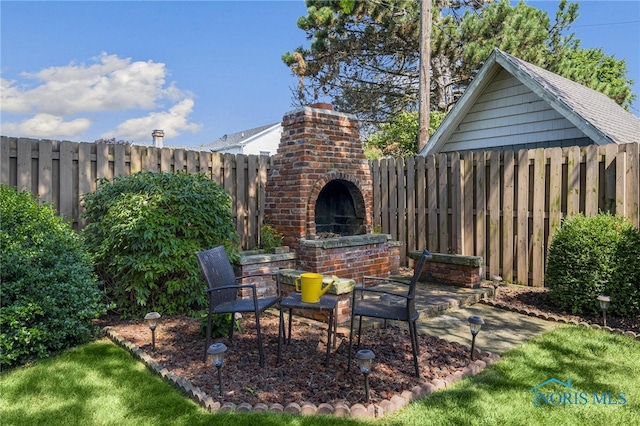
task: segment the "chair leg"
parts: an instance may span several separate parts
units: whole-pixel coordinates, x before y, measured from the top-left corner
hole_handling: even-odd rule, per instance
[[[258,312],[256,312],[256,319],[257,337],[259,350],[259,354],[260,366],[264,368],[264,357],[262,345],[262,341],[261,334],[259,316]]]
[[[358,338],[357,347],[360,348],[361,335],[362,317],[361,315],[359,318],[358,334]]]
[[[418,352],[417,329],[415,322],[409,322],[409,327],[410,335],[412,346],[412,351],[415,371],[416,377],[420,377],[419,371],[418,360]]]
[[[352,353],[352,347],[353,333],[354,319],[354,315],[351,315],[350,323],[349,344],[348,351],[348,355],[347,372],[350,372]]]
[[[209,312],[207,321],[206,332],[206,341],[205,345],[203,358],[203,362],[206,363],[207,357],[207,351],[209,347],[210,343],[211,335],[212,317],[212,313],[210,312]]]

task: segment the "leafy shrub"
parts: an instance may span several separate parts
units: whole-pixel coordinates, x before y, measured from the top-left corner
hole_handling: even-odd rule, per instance
[[[232,315],[231,313],[224,313],[220,314],[212,314],[211,333],[211,337],[214,338],[227,337],[229,333]],[[202,316],[199,330],[202,335],[206,337],[206,329],[208,318],[206,314]],[[240,313],[236,313],[234,320],[234,332],[242,333],[241,327],[239,319],[242,317]]]
[[[264,224],[261,228],[261,245],[263,249],[268,251],[273,249],[277,247],[281,247],[284,239],[284,235],[268,224]]]
[[[545,283],[550,290],[551,299],[559,307],[577,314],[599,315],[599,305],[596,299],[598,295],[611,295],[612,302],[609,309],[610,313],[631,318],[640,313],[640,232],[622,217],[605,214],[600,214],[593,217],[578,216],[565,220],[553,239],[548,254],[548,262]]]
[[[234,226],[230,197],[220,186],[202,174],[140,172],[129,176],[119,176],[111,180],[102,179],[97,190],[83,197],[88,223],[84,230],[86,244],[93,256],[98,274],[104,281],[107,295],[115,301],[121,316],[136,316],[152,310],[167,314],[193,314],[207,303],[205,282],[200,278],[200,268],[194,252],[223,244],[232,261],[238,258],[238,236]]]
[[[13,188],[0,183],[0,280],[2,287],[2,305],[0,309],[0,366],[9,367],[22,364],[32,359],[47,357],[51,354],[89,340],[93,333],[91,321],[106,311],[93,269],[90,256],[84,248],[78,235],[69,225],[61,220],[52,206],[47,204],[39,205],[29,192],[18,192]]]

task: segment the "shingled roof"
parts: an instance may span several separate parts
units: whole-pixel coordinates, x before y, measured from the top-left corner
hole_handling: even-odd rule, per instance
[[[254,136],[279,124],[281,124],[278,122],[238,132],[230,134],[226,134],[220,138],[205,146],[205,148],[209,149],[212,151],[217,151],[243,145]]]
[[[424,155],[438,152],[458,126],[466,114],[500,67],[507,71],[559,113],[598,145],[610,143],[620,144],[640,141],[640,120],[604,94],[510,55],[496,48],[489,57],[465,92],[420,154]]]

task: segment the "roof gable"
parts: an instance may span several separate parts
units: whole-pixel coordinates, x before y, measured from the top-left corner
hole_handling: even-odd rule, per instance
[[[447,144],[471,109],[491,83],[496,75],[504,70],[514,77],[533,94],[541,99],[583,134],[597,144],[638,142],[640,132],[640,120],[625,110],[605,95],[582,85],[507,54],[498,49],[494,50],[467,89],[427,144],[419,154],[424,155],[437,153]]]

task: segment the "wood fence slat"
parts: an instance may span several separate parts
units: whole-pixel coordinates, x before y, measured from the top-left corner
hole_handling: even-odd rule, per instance
[[[113,176],[110,170],[109,163],[109,157],[108,152],[109,148],[108,144],[96,144],[96,179],[105,178],[110,180]]]
[[[172,162],[174,153],[169,149],[162,149],[160,155],[160,171],[165,172],[173,172],[173,166]]]
[[[433,251],[439,250],[438,237],[438,219],[437,212],[438,192],[436,173],[436,159],[435,155],[430,155],[426,157],[427,183],[427,222],[428,226],[427,231],[427,247]]]
[[[194,174],[198,172],[198,165],[196,152],[191,150],[187,150],[186,153],[187,160],[186,169],[187,173],[192,174]]]
[[[515,194],[514,190],[515,178],[515,164],[514,151],[504,151],[503,164],[503,175],[504,175],[502,187],[503,198],[502,219],[502,277],[505,282],[513,283],[514,271],[514,258],[515,254],[514,245],[514,210]]]
[[[65,141],[60,143],[60,180],[59,205],[58,210],[65,220],[74,220],[74,203],[77,203],[77,197],[74,201],[73,159],[75,149],[77,145],[71,142]]]
[[[383,209],[382,200],[380,172],[380,161],[376,161],[371,164],[372,177],[373,191],[373,212],[371,213],[372,219],[372,225],[374,230],[380,229],[382,232],[382,220],[381,213]]]
[[[258,175],[259,181],[259,190],[258,194],[259,198],[258,205],[258,215],[257,220],[259,229],[263,224],[268,222],[268,218],[264,217],[265,207],[265,197],[264,197],[269,171],[268,169],[269,157],[264,155],[261,155],[258,162],[259,166],[259,171]]]
[[[398,202],[397,159],[391,159],[387,160],[389,183],[387,189],[389,201],[388,220],[389,232],[394,240],[400,240],[398,229]]]
[[[222,154],[216,152],[211,154],[210,161],[212,173],[211,174],[211,178],[217,183],[222,186],[224,181],[223,174],[223,158]]]
[[[146,150],[146,154],[143,158],[144,164],[143,166],[145,171],[150,172],[158,172],[158,163],[159,149],[155,147],[148,146]]]
[[[407,251],[412,251],[417,250],[417,242],[415,230],[416,230],[416,195],[417,189],[415,184],[416,180],[415,171],[415,157],[409,157],[405,160],[406,178],[406,223],[405,225],[407,238],[406,239],[407,243],[405,247]]]
[[[562,218],[562,163],[563,161],[561,148],[552,148],[548,150],[550,154],[549,191],[548,199],[549,219],[548,234],[544,251],[546,253],[555,233],[560,225]]]
[[[113,147],[113,177],[119,176],[126,175],[126,145],[116,144]]]
[[[463,243],[462,238],[463,234],[462,229],[463,213],[464,213],[462,201],[462,183],[460,154],[457,152],[450,153],[451,187],[451,230],[452,252],[458,254],[463,252]]]
[[[260,231],[260,225],[257,221],[258,199],[260,183],[259,178],[259,156],[251,155],[247,157],[247,167],[248,173],[247,186],[247,197],[249,202],[247,204],[247,215],[248,219],[247,228],[247,247],[257,247]]]
[[[598,212],[598,191],[599,185],[598,181],[599,173],[598,145],[590,145],[585,147],[586,159],[586,170],[585,174],[586,178],[585,189],[585,216],[595,216]]]
[[[211,153],[200,151],[198,154],[198,156],[199,172],[205,174],[210,180],[211,178],[211,169],[210,171],[211,164],[210,166]]]
[[[487,183],[487,188],[489,193],[487,206],[488,208],[488,241],[489,239],[488,270],[489,276],[500,275],[500,259],[501,255],[500,232],[500,218],[501,214],[500,205],[500,193],[501,189],[500,174],[500,151],[491,151],[489,154],[489,180]]]
[[[448,216],[449,210],[448,183],[448,168],[447,153],[442,153],[437,155],[438,179],[438,228],[439,251],[442,253],[450,253],[451,245],[449,239],[448,224],[449,220]]]
[[[176,173],[185,171],[185,151],[182,149],[174,149],[173,151],[174,167],[174,172]]]
[[[484,152],[478,152],[474,154],[476,167],[475,176],[475,198],[476,202],[475,213],[475,247],[476,255],[482,257],[485,263],[487,262],[486,253],[486,242],[485,237],[486,229],[485,225],[486,209],[486,158]]]
[[[38,195],[41,200],[49,203],[53,201],[53,145],[51,141],[39,141],[38,146]]]
[[[616,200],[616,166],[615,162],[618,151],[618,146],[615,144],[608,144],[600,147],[601,154],[604,159],[604,175],[602,178],[604,185],[604,190],[602,204],[602,210],[608,212],[615,214]]]
[[[397,227],[396,240],[404,241],[406,243],[401,248],[401,255],[404,259],[406,248],[406,244],[408,240],[407,228],[406,224],[407,208],[406,204],[407,192],[407,185],[405,171],[406,173],[406,164],[404,158],[398,158],[396,162],[396,179],[397,184],[396,188],[397,200]]]
[[[626,199],[625,203],[626,207],[625,215],[630,222],[636,227],[640,227],[640,214],[639,210],[640,206],[640,144],[636,143],[626,145],[626,153],[627,153],[625,174],[626,174],[625,184],[626,192]]]
[[[96,144],[82,143],[78,145],[78,193],[81,198],[86,194],[95,191],[95,180],[92,175],[92,164],[95,164],[92,160],[92,151]],[[86,225],[86,221],[83,217],[85,210],[81,201],[80,203],[80,216],[78,219],[78,226],[80,230]]]
[[[544,275],[544,216],[545,194],[545,174],[546,176],[545,152],[543,148],[533,150],[534,162],[533,185],[533,210],[532,249],[532,277],[534,286],[542,286]]]
[[[132,175],[143,170],[142,164],[142,160],[143,152],[144,147],[135,145],[130,146],[130,170]]]
[[[576,215],[580,210],[580,176],[581,152],[580,147],[574,146],[567,149],[567,186],[566,190],[567,194],[567,201],[566,214],[568,217]]]
[[[463,243],[463,250],[461,254],[466,255],[470,255],[474,254],[474,217],[473,213],[474,209],[473,202],[474,204],[474,188],[473,169],[474,165],[473,158],[473,152],[467,151],[462,154],[463,167],[462,168],[463,172],[462,181],[463,188],[462,190],[463,196],[461,200],[463,216],[463,231],[461,236]]]
[[[417,216],[416,221],[416,249],[421,250],[428,247],[424,245],[427,240],[427,228],[426,221],[427,217],[426,194],[426,181],[425,156],[417,156],[415,161],[416,169],[416,212]]]
[[[236,178],[234,182],[236,198],[236,206],[237,228],[243,247],[247,247],[248,227],[247,218],[246,201],[247,175],[247,163],[246,156],[242,154],[238,154],[235,159],[236,171]]]
[[[523,285],[529,285],[529,197],[530,193],[529,188],[529,153],[527,149],[518,150],[518,166],[517,176],[518,180],[517,187],[517,221],[516,230],[517,234],[516,245],[517,283]]]
[[[0,182],[7,185],[11,185],[11,145],[12,141],[15,141],[15,138],[11,138],[2,136],[0,138]]]
[[[37,192],[33,190],[32,183],[32,172],[31,168],[32,164],[32,139],[19,138],[17,144],[17,187],[18,191],[22,191],[26,190],[36,194]]]

